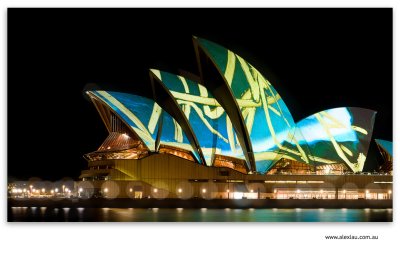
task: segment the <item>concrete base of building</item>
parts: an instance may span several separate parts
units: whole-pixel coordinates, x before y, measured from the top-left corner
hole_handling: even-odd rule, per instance
[[[187,200],[177,199],[124,199],[120,198],[109,200],[111,199],[64,199],[60,200],[50,199],[8,199],[8,207],[29,207],[78,208],[229,208],[236,209],[259,208],[340,208],[356,209],[369,208],[373,209],[392,208],[393,204],[392,200],[367,200],[363,199],[355,200],[341,200],[331,199],[327,200],[313,199],[213,199],[209,200],[203,199],[191,199]]]

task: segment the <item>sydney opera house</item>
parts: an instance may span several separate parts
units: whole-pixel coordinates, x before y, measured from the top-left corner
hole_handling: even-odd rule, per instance
[[[97,150],[84,155],[88,163],[88,169],[82,171],[77,187],[92,193],[99,193],[105,197],[158,198],[237,198],[260,199],[266,198],[281,199],[291,198],[308,199],[390,199],[392,195],[392,143],[384,140],[375,140],[385,162],[377,173],[362,173],[370,145],[376,112],[372,110],[354,107],[340,107],[322,111],[295,122],[287,106],[270,82],[247,61],[232,51],[210,41],[195,37],[193,41],[200,75],[174,74],[155,69],[149,71],[153,95],[152,99],[125,92],[103,90],[95,85],[88,85],[84,92],[96,108],[109,134]]]

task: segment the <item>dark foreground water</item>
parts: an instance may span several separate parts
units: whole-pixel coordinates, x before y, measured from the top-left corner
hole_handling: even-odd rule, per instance
[[[200,209],[187,209],[182,208],[170,209],[152,208],[148,209],[128,208],[60,208],[38,207],[12,207],[8,209],[8,221],[13,222],[391,222],[393,218],[392,209],[208,209],[204,208]]]

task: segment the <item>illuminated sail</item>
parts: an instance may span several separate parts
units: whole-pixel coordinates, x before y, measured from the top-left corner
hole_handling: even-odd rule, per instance
[[[157,70],[150,70],[153,74],[171,94],[185,115],[196,136],[205,159],[208,166],[212,165],[215,154],[233,157],[243,159],[243,152],[239,144],[236,140],[236,135],[231,122],[225,111],[209,91],[202,85],[180,76]]]
[[[152,151],[157,151],[156,142],[160,123],[162,120],[162,127],[160,137],[160,143],[192,152],[194,156],[198,159],[198,154],[194,152],[185,134],[181,129],[179,125],[167,112],[163,111],[159,105],[152,100],[139,96],[121,92],[97,90],[88,91],[89,94],[94,96],[108,106],[125,121],[142,140],[147,147]]]
[[[393,157],[393,142],[388,141],[380,139],[375,139],[376,142],[378,146],[382,149],[391,157]]]
[[[297,125],[301,132],[304,139],[299,141],[301,145],[308,145],[310,152],[310,159],[317,165],[321,165],[331,163],[344,163],[354,172],[359,172],[363,169],[365,162],[371,138],[376,112],[372,110],[352,107],[343,107],[341,108],[336,108],[323,111],[310,116],[298,122]]]
[[[329,164],[345,164],[355,173],[363,170],[371,138],[376,112],[368,109],[349,107],[334,108],[317,113],[295,123],[287,107],[275,89],[261,73],[241,57],[229,50],[215,43],[195,37],[194,41],[202,80],[202,85],[184,77],[157,70],[151,70],[151,78],[154,100],[126,93],[98,90],[91,90],[86,92],[105,104],[128,125],[151,151],[162,152],[159,144],[180,149],[193,155],[198,163],[228,167],[245,171],[254,170],[260,173],[265,173],[281,158],[290,159],[313,166],[319,166]],[[381,140],[376,140],[379,146],[391,155],[392,146]]]
[[[204,50],[206,55],[210,58],[222,76],[226,84],[233,94],[236,104],[240,110],[251,144],[252,151],[255,161],[257,171],[264,173],[278,160],[282,157],[284,153],[299,157],[300,152],[297,150],[292,150],[284,145],[286,141],[295,135],[295,124],[291,115],[287,107],[279,95],[269,81],[263,77],[261,73],[241,57],[229,50],[215,43],[199,38],[195,38],[195,42]]]

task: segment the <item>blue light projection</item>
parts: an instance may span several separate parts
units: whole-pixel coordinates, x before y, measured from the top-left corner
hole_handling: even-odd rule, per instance
[[[210,92],[202,85],[181,76],[153,69],[151,71],[171,94],[185,115],[196,136],[199,143],[207,165],[213,165],[213,161],[215,154],[223,155],[241,159],[244,159],[243,152],[237,140],[236,133],[232,127],[232,123],[224,110]]]
[[[160,138],[160,144],[162,144],[186,150],[193,153],[193,154],[199,162],[199,155],[195,153],[186,136],[177,122],[154,101],[144,97],[121,92],[97,90],[87,92],[106,104],[126,122],[143,141],[146,146],[152,151],[156,151],[156,141],[158,129],[161,120],[162,118],[162,128]]]
[[[376,112],[372,110],[352,107],[341,107],[320,112],[310,116],[298,122],[296,127],[301,131],[303,138],[298,140],[299,145],[308,145],[310,153],[308,157],[313,161],[315,165],[320,165],[330,163],[345,163],[349,168],[355,172],[362,171],[368,150],[372,133]]]
[[[151,70],[152,73],[172,98],[171,103],[177,105],[185,116],[197,141],[199,145],[207,164],[212,166],[215,155],[229,156],[249,162],[250,158],[254,155],[256,171],[265,174],[280,158],[286,158],[314,166],[339,163],[347,165],[353,172],[361,172],[364,166],[371,138],[376,112],[372,110],[353,107],[343,107],[326,110],[312,115],[295,123],[286,105],[269,81],[254,67],[238,55],[219,45],[203,39],[194,38],[198,45],[215,66],[226,85],[222,91],[232,96],[225,102],[222,94],[218,90],[218,100],[202,85],[180,76],[157,70]],[[193,148],[179,123],[152,100],[131,94],[111,91],[94,90],[87,93],[105,103],[129,125],[151,151],[157,151],[157,134],[159,134],[160,143],[189,151],[201,162],[199,151]],[[382,140],[376,140],[379,145],[392,154],[392,145]],[[242,148],[239,143],[246,145],[246,150],[254,152],[244,156]],[[235,116],[235,124],[233,125],[229,115]],[[224,104],[229,113],[221,106],[220,102]],[[235,128],[240,131],[240,138],[236,133]]]
[[[195,39],[208,57],[212,60],[222,76],[226,84],[231,90],[243,117],[253,150],[256,163],[256,170],[262,173],[266,172],[277,161],[286,153],[296,157],[302,156],[299,151],[290,149],[284,145],[285,141],[295,135],[295,124],[291,115],[286,105],[269,81],[254,67],[238,55],[227,49],[215,43],[199,38]]]
[[[376,143],[380,146],[392,157],[393,157],[393,142],[388,141],[380,139],[375,139]]]

